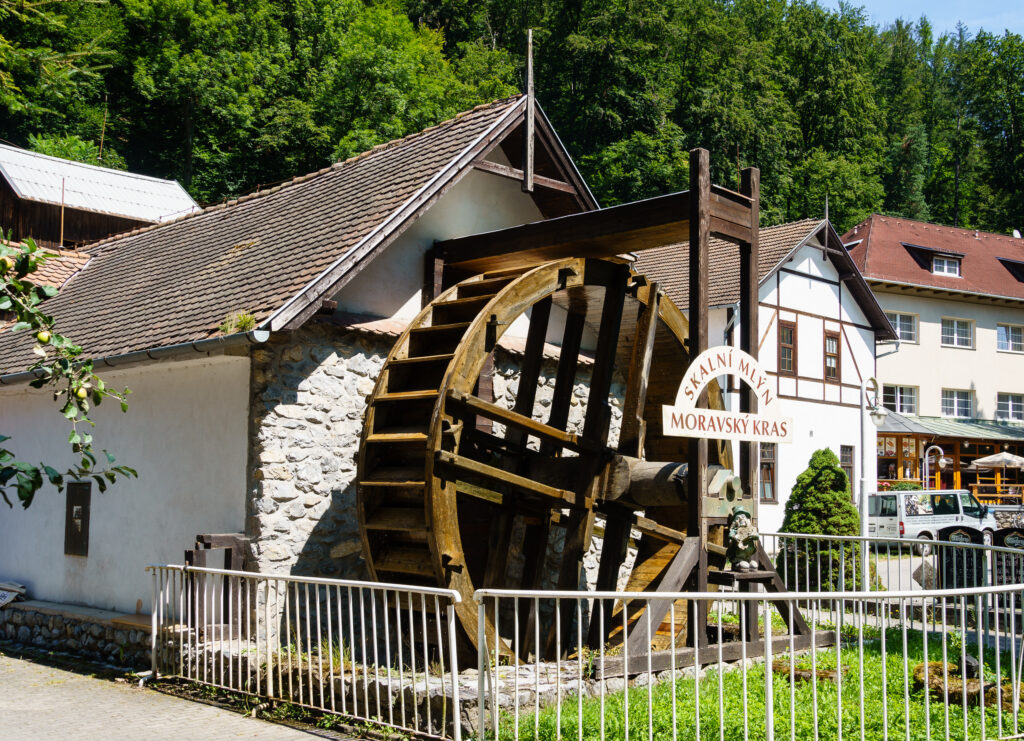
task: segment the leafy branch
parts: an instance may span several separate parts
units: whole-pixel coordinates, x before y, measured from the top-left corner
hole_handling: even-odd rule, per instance
[[[13,244],[8,239],[0,241],[0,313],[13,315],[14,322],[7,331],[35,333],[33,352],[37,358],[27,370],[37,375],[30,385],[37,389],[53,387],[53,398],[60,406],[60,412],[70,425],[68,442],[79,461],[63,471],[44,463],[34,464],[17,460],[13,452],[4,447],[10,436],[0,435],[0,495],[9,506],[13,506],[6,490],[13,486],[23,507],[28,508],[46,479],[61,492],[67,480],[94,479],[101,493],[120,476],[137,478],[137,471],[127,466],[115,464],[115,458],[104,449],[105,463],[100,466],[90,430],[95,424],[89,417],[89,410],[109,397],[118,400],[123,412],[127,411],[127,397],[131,390],[112,388],[94,373],[93,360],[82,358],[83,348],[55,330],[55,319],[42,310],[43,301],[58,294],[55,287],[35,283],[29,278],[51,254],[38,247],[31,238],[20,244]]]

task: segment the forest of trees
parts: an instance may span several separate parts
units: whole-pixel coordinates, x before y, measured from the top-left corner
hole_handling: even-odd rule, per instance
[[[537,97],[603,205],[687,188],[687,150],[699,145],[711,149],[714,181],[734,185],[739,167],[761,167],[764,224],[822,214],[827,193],[832,220],[842,230],[874,211],[1002,232],[1024,227],[1024,38],[997,30],[936,35],[925,18],[881,28],[870,24],[861,10],[845,5],[837,12],[803,0],[108,0],[52,0],[34,4],[0,0],[0,139],[23,147],[178,180],[203,204],[234,196],[308,171],[448,118],[460,110],[514,93],[522,87],[526,27],[534,28]]]

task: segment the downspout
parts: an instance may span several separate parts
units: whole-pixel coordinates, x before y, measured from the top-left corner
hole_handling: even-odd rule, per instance
[[[137,351],[93,359],[96,368],[105,367],[113,368],[151,360],[159,360],[189,355],[193,353],[206,354],[225,351],[231,348],[266,343],[272,333],[266,329],[256,329],[251,331]],[[29,382],[43,375],[41,371],[36,370],[0,375],[0,385],[13,385]]]

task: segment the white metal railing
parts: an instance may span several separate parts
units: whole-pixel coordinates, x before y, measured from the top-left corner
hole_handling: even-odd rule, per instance
[[[477,738],[526,739],[793,739],[995,739],[1021,737],[1024,669],[1022,550],[923,541],[932,547],[924,556],[912,552],[907,541],[769,534],[763,540],[786,584],[786,592],[730,591],[643,593],[478,590],[478,678],[481,701],[474,726]],[[846,588],[860,583],[859,548],[869,549],[870,591]]]
[[[284,576],[175,565],[153,565],[147,568],[153,574],[152,667],[155,676],[177,677],[270,700],[278,700],[426,736],[461,739],[460,707],[455,632],[455,605],[461,600],[458,591],[346,580]]]

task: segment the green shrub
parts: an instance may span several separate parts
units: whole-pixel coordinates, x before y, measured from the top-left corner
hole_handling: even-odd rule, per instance
[[[821,449],[812,454],[807,469],[799,475],[786,504],[782,532],[842,536],[857,536],[860,532],[860,516],[850,497],[850,483],[834,452],[828,449]],[[856,588],[857,584],[858,556],[859,550],[856,544],[824,540],[793,539],[785,542],[777,558],[777,567],[788,588],[801,591],[828,591]]]
[[[923,488],[919,483],[907,481],[902,481],[894,484],[890,487],[889,491],[903,491],[920,490]]]

